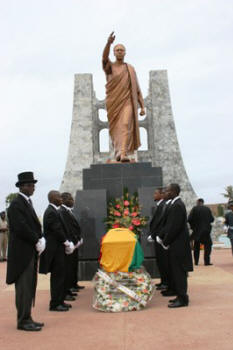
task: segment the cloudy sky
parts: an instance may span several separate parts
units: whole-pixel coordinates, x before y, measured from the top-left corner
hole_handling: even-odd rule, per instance
[[[0,40],[1,44],[0,71],[1,157],[0,210],[4,209],[5,197],[11,192],[16,192],[15,183],[19,172],[32,170],[39,180],[34,197],[34,203],[39,215],[43,212],[47,204],[46,195],[49,190],[59,188],[63,175],[67,155],[72,114],[73,80],[75,73],[92,73],[97,98],[104,98],[105,77],[101,67],[101,54],[109,33],[115,29],[116,41],[124,43],[127,49],[127,61],[135,66],[144,97],[147,95],[149,70],[168,69],[171,98],[178,138],[186,169],[192,184],[198,196],[204,197],[209,204],[225,201],[221,194],[227,185],[233,185],[233,163],[232,158],[233,140],[232,95],[233,69],[233,0],[144,0],[122,1],[100,0],[96,1],[66,0],[0,0]]]

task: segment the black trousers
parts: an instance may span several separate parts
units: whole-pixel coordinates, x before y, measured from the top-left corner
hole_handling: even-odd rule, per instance
[[[204,244],[204,262],[205,264],[209,264],[210,262],[210,256],[212,248],[212,242],[211,238],[209,238],[202,242],[204,243],[201,244]],[[194,241],[194,259],[195,265],[198,265],[200,253],[200,249],[201,241]]]
[[[71,279],[72,283],[72,287],[76,287],[78,283],[78,270],[79,256],[78,249],[76,249],[72,255],[73,255],[72,258],[72,277]]]
[[[176,256],[171,252],[169,252],[169,261],[172,275],[172,279],[174,283],[175,288],[175,292],[177,293],[178,298],[182,301],[187,302],[188,300],[187,290],[188,286],[187,281],[187,272],[184,268],[178,257]]]
[[[64,302],[65,288],[65,258],[64,245],[63,247],[62,245],[58,247],[51,264],[50,286],[51,301],[50,299],[50,307],[55,307],[63,303]]]
[[[168,254],[166,250],[156,241],[155,242],[155,246],[156,258],[159,271],[161,279],[161,283],[165,285],[169,285],[169,273],[168,268],[169,270]]]
[[[24,271],[20,276],[15,283],[15,300],[17,312],[17,322],[18,326],[31,322],[31,311],[33,300],[35,297],[36,286],[37,276],[37,260],[36,253],[34,253],[33,257],[28,265]]]

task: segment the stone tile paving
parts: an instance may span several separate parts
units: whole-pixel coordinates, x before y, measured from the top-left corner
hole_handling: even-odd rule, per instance
[[[92,282],[81,282],[87,287],[80,293],[71,310],[65,313],[53,313],[48,311],[49,292],[48,276],[40,276],[35,309],[33,311],[33,319],[45,322],[45,328],[39,333],[29,333],[16,330],[16,316],[14,302],[14,287],[4,285],[6,263],[0,263],[0,349],[9,350],[40,350],[57,350],[61,349],[78,350],[150,350],[155,349],[160,350],[187,350],[191,349],[200,350],[233,350],[233,336],[232,332],[233,318],[233,258],[229,249],[215,250],[212,258],[214,266],[203,266],[203,257],[201,256],[201,263],[189,277],[189,291],[191,303],[189,307],[171,310],[167,308],[168,298],[162,297],[157,291],[148,308],[143,311],[111,314],[98,312],[92,309]]]

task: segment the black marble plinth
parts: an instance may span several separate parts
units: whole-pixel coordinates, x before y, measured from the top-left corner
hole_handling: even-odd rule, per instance
[[[80,280],[90,280],[94,275],[98,266],[98,259],[100,252],[100,246],[101,238],[106,232],[105,226],[103,221],[107,214],[107,207],[109,199],[122,196],[124,187],[127,187],[130,194],[138,192],[139,196],[139,202],[142,207],[142,214],[151,218],[154,206],[153,195],[155,188],[162,186],[162,169],[158,167],[152,167],[151,163],[123,163],[118,164],[99,164],[91,165],[90,169],[83,169],[83,190],[77,191],[75,202],[75,213],[79,220],[84,240],[84,245],[79,248],[79,276]],[[150,274],[154,277],[158,276],[155,254],[154,244],[148,243],[146,238],[149,228],[145,227],[141,237],[141,244],[144,251],[145,258],[144,265]]]
[[[162,185],[162,169],[159,167],[152,167],[151,163],[147,162],[143,163],[130,163],[108,164],[97,164],[91,165],[91,169],[83,169],[83,189],[106,189],[108,199],[117,197],[121,196],[125,187],[128,187],[129,193],[133,193],[141,188],[146,187],[156,187]]]

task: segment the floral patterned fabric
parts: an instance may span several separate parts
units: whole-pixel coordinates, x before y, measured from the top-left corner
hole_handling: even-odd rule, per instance
[[[144,267],[140,268],[131,272],[108,272],[101,270],[115,283],[110,283],[102,278],[96,273],[93,279],[94,286],[94,290],[93,307],[99,311],[110,312],[135,311],[143,309],[146,305],[151,299],[153,295],[154,291],[154,286],[151,279],[150,275],[146,271]],[[142,301],[141,302],[119,290],[119,289],[116,287],[120,285],[126,287],[136,294],[137,298]]]

